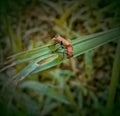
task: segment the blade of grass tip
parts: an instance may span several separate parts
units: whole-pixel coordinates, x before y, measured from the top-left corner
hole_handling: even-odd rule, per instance
[[[26,78],[30,73],[31,75],[32,70],[33,71],[38,67],[48,63],[48,62],[52,62],[51,61],[56,59],[58,56],[55,54],[51,54],[53,55],[46,55],[42,57],[37,59],[29,64],[27,65],[29,66],[27,66],[21,71],[16,75],[13,77],[13,80],[17,81],[16,82],[17,84],[20,80],[21,81]]]
[[[11,63],[15,60],[11,59],[6,61],[2,64],[6,65]]]
[[[57,46],[53,44],[54,45],[49,45],[41,47],[38,49],[37,50],[39,50],[35,53],[36,52],[33,53],[32,51],[33,55],[32,53],[31,57],[27,56],[26,58],[20,59],[22,58],[16,59],[16,60],[11,57],[11,59],[9,59],[9,60],[5,62],[5,64],[10,63],[12,64],[6,66],[0,70],[0,72],[1,72],[7,69],[8,68],[9,68],[16,65],[17,64],[18,64],[29,61],[34,59],[34,60],[38,58],[44,57],[46,55],[50,55],[51,54],[53,50],[57,49]],[[25,54],[23,53],[24,52],[20,53],[20,55],[21,55]],[[32,50],[28,51],[29,52],[31,52],[31,51]],[[27,54],[26,52],[25,56]],[[36,48],[34,49],[36,50]],[[17,54],[19,55],[19,53]],[[54,47],[51,47],[52,46]],[[38,55],[37,53],[38,52]]]
[[[16,63],[14,61],[12,64],[8,65],[1,69],[0,68],[0,72],[2,72],[7,69],[16,65]]]
[[[120,65],[117,64],[120,64],[120,41],[119,39],[118,45],[116,51],[115,59],[114,59],[112,72],[112,76],[109,89],[109,93],[108,100],[106,106],[106,113],[105,111],[106,115],[106,116],[110,116],[112,114],[114,103],[116,92],[117,87],[119,83],[120,69]]]
[[[47,46],[39,47],[35,48],[31,50],[27,50],[22,52],[20,52],[16,54],[9,56],[8,59],[13,58],[17,58],[15,59],[20,58],[24,58],[28,56],[32,56],[30,55],[37,53],[41,51],[43,51],[48,47],[51,45],[45,45]]]
[[[0,72],[2,72],[7,69],[16,65],[15,61],[14,63],[13,60],[14,59],[9,59],[11,60],[5,61],[5,62],[0,64],[0,66],[2,66],[4,67],[0,69]]]
[[[28,58],[17,60],[15,62],[13,58],[10,59],[10,60],[7,61],[4,63],[4,65],[8,64],[7,66],[5,66],[2,69],[0,69],[0,72],[2,72],[7,69],[16,65],[16,64],[19,64],[33,59],[36,58],[36,56],[30,58],[29,56]],[[11,63],[11,64],[8,64],[8,63]],[[12,61],[13,63],[11,63]],[[40,57],[42,57],[40,56]],[[38,57],[37,57],[38,58]],[[14,62],[13,62],[14,61]]]
[[[41,47],[26,51],[19,53],[9,57],[10,58],[14,60],[15,60],[16,64],[18,64],[29,61],[33,59],[35,59],[39,57],[43,56],[47,54],[51,54],[51,50],[50,50],[49,46],[43,46],[45,47]]]

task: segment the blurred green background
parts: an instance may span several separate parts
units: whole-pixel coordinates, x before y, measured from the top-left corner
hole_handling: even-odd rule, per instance
[[[106,116],[107,104],[112,105],[112,111],[107,111],[113,115],[118,116],[120,112],[119,110],[120,106],[120,82],[118,81],[116,94],[114,92],[114,103],[109,103],[108,96],[110,86],[110,82],[112,74],[112,69],[115,56],[116,47],[118,42],[114,41],[97,48],[85,54],[79,56],[75,58],[72,58],[63,63],[59,65],[38,73],[31,75],[23,81],[16,87],[12,84],[8,86],[7,84],[8,80],[25,67],[28,63],[19,64],[4,71],[0,73],[0,116],[67,116]],[[119,0],[52,0],[22,0],[24,1],[16,0],[1,0],[0,3],[0,68],[4,68],[5,64],[3,64],[9,56],[25,50],[29,50],[38,47],[43,46],[50,43],[53,36],[57,33],[69,40],[73,40],[77,37],[81,37],[85,35],[88,35],[104,31],[120,26],[120,4]]]

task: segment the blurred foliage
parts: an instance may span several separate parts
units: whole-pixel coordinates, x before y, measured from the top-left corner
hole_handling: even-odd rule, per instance
[[[0,73],[0,116],[19,116],[23,115],[34,116],[63,116],[67,115],[74,116],[99,116],[104,115],[106,105],[108,97],[108,92],[111,76],[112,78],[112,68],[115,55],[116,46],[118,42],[116,40],[98,48],[85,54],[69,60],[57,66],[33,75],[31,75],[24,81],[20,83],[17,87],[13,84],[8,84],[9,80],[18,72],[25,66],[29,63],[20,64],[4,71]],[[16,0],[0,0],[0,58],[1,68],[5,66],[6,57],[24,50],[29,50],[46,44],[51,43],[51,39],[54,34],[58,33],[62,36],[68,39],[72,39],[86,35],[104,31],[113,28],[120,26],[120,4],[119,0],[77,0],[64,0],[22,0],[24,1]],[[113,111],[114,115],[118,116],[120,112],[119,110],[120,106],[120,84],[117,84],[117,90],[113,106]]]

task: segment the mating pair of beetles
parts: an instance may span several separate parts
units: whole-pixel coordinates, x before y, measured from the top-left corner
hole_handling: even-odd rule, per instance
[[[56,34],[52,39],[55,43],[55,44],[60,43],[61,47],[66,49],[65,55],[66,54],[67,54],[67,58],[71,58],[73,55],[73,48],[71,44],[72,43],[70,43],[62,37],[60,35]],[[56,49],[55,51],[57,51]]]

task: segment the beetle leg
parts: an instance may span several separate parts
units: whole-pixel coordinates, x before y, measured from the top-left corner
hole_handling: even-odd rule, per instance
[[[53,53],[57,51],[61,48],[65,49],[65,47],[63,45],[62,40],[60,43],[61,46],[57,48],[57,49],[53,51]],[[59,42],[58,42],[53,45],[59,44]]]
[[[62,41],[60,43],[61,47],[65,49],[65,48]]]
[[[64,58],[66,53],[67,56],[67,52],[66,49],[63,53],[63,56],[62,61]]]

